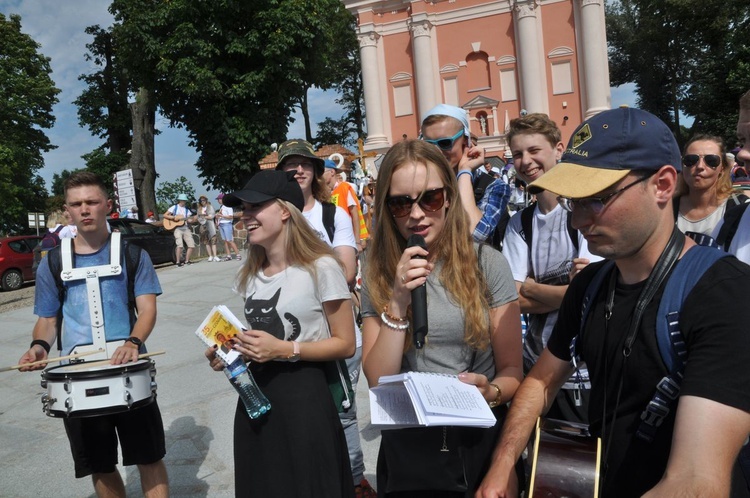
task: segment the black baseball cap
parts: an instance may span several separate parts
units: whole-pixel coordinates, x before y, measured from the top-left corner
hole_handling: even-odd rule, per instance
[[[280,199],[290,202],[302,212],[304,205],[304,198],[300,187],[295,178],[295,171],[286,172],[275,170],[264,170],[255,174],[247,183],[243,189],[227,194],[223,198],[223,204],[229,207],[237,207],[243,202],[254,204],[259,204],[274,199]]]

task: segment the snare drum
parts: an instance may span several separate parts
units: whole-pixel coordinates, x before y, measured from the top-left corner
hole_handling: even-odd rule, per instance
[[[47,393],[42,396],[43,411],[50,417],[82,417],[97,416],[128,411],[150,404],[154,400],[157,386],[155,380],[156,369],[153,360],[142,359],[137,361],[119,365],[111,365],[108,360],[77,363],[49,368],[42,373],[41,387],[47,389]]]

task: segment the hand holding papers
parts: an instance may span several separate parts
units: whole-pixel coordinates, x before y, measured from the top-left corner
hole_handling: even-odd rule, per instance
[[[195,332],[198,337],[209,347],[218,346],[216,354],[228,364],[232,364],[240,355],[240,353],[232,349],[232,338],[244,329],[243,325],[229,309],[224,305],[218,305],[213,308]]]
[[[372,425],[382,429],[390,429],[421,426],[463,426],[487,428],[495,425],[496,419],[488,405],[476,387],[462,382],[454,375],[419,372],[409,372],[402,374],[380,377],[378,386],[371,388],[369,393]]]

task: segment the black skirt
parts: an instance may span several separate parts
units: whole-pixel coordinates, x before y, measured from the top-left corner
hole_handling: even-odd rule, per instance
[[[234,423],[235,497],[354,497],[354,490],[345,436],[325,378],[321,362],[294,362],[271,362],[262,365],[253,364],[251,370],[260,388],[272,404],[270,411],[259,419],[250,420],[239,398]]]

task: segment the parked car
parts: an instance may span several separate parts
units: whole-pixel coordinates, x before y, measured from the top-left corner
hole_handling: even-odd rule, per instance
[[[0,271],[1,279],[0,283],[4,291],[15,290],[20,288],[24,282],[34,280],[34,273],[32,269],[34,256],[32,251],[43,237],[34,235],[27,236],[16,236],[0,238]]]
[[[147,223],[138,220],[126,218],[119,218],[115,219],[107,219],[112,230],[118,230],[122,235],[123,239],[144,249],[149,255],[154,265],[172,262],[174,264],[176,243],[172,232],[166,230],[162,227]]]

